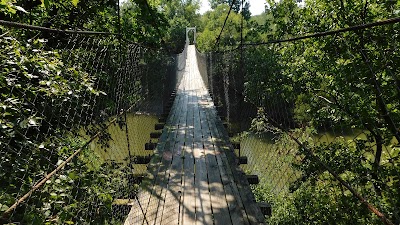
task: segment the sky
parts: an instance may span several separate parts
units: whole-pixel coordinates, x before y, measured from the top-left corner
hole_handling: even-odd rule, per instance
[[[258,15],[264,12],[265,6],[263,5],[267,2],[264,0],[247,0],[250,4],[250,10],[252,15]],[[201,3],[200,14],[202,14],[207,11],[210,10],[210,6],[208,0],[200,0]]]

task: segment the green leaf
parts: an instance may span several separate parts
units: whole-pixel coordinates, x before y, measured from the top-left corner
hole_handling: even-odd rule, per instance
[[[43,6],[47,9],[49,9],[50,2],[48,1],[50,0],[41,0],[42,2],[42,6]]]
[[[72,179],[77,179],[78,177],[78,176],[75,172],[71,172],[67,175]]]
[[[71,0],[73,5],[74,5],[76,8],[79,2],[79,0]]]
[[[0,204],[0,211],[2,212],[6,211],[9,207],[8,206],[4,204]]]

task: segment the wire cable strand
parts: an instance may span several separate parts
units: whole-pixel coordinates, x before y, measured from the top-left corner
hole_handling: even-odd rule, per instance
[[[248,43],[244,43],[243,45],[248,46],[255,46],[272,44],[277,43],[291,42],[306,39],[320,37],[328,36],[351,31],[356,31],[374,27],[391,24],[399,23],[400,21],[400,17],[395,17],[397,18],[393,18],[375,22],[371,23],[363,24],[340,29],[316,33],[308,35],[297,37],[286,39],[273,40],[265,42]]]
[[[224,21],[224,23],[220,32],[217,38],[216,37],[216,42],[214,47],[217,49],[219,48],[219,44],[220,38],[225,27],[227,21],[232,10],[233,6],[235,2],[235,0],[233,0],[231,4],[228,12],[226,17]]]

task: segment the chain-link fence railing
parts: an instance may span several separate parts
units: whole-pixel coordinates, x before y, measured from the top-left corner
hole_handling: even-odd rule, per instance
[[[363,26],[339,32],[328,32],[322,35],[289,41],[245,46],[235,50],[198,56],[208,67],[200,70],[213,95],[216,105],[221,105],[229,123],[233,117],[243,121],[249,120],[253,108],[258,112],[251,117],[251,128],[235,139],[241,139],[240,154],[248,156],[248,164],[241,166],[250,173],[260,175],[261,183],[254,187],[254,192],[260,201],[269,201],[272,205],[272,216],[267,219],[272,224],[400,224],[399,197],[400,186],[399,149],[400,105],[399,66],[400,62],[397,31],[400,24],[394,23]],[[242,106],[232,110],[241,101]],[[243,107],[246,103],[253,107]],[[242,53],[244,60],[239,60]],[[229,124],[231,131],[234,124]]]
[[[130,209],[126,209],[128,200],[134,197],[140,180],[140,171],[146,168],[139,165],[147,154],[143,148],[158,119],[145,114],[161,114],[168,95],[178,84],[177,67],[181,67],[182,56],[169,55],[162,51],[148,48],[135,43],[119,39],[117,35],[108,33],[61,31],[1,21],[0,54],[1,69],[0,82],[1,97],[0,106],[0,211],[2,215],[1,223],[20,224],[121,224]]]

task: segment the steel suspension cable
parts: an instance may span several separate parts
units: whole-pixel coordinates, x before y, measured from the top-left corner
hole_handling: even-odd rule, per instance
[[[216,39],[216,44],[215,42],[214,48],[217,49],[219,48],[219,44],[221,36],[226,24],[230,14],[232,10],[233,6],[235,2],[235,0],[232,0],[229,10],[226,17],[224,21],[224,23],[218,36]]]
[[[400,16],[395,18],[386,19],[384,20],[370,23],[357,25],[346,28],[316,33],[308,35],[297,37],[287,39],[283,39],[273,40],[265,42],[248,43],[244,43],[245,46],[252,46],[267,45],[277,43],[293,42],[295,41],[307,39],[312,38],[328,36],[346,32],[353,31],[363,30],[369,28],[385,25],[399,23],[400,21]]]
[[[384,214],[373,205],[365,198],[354,188],[350,184],[344,180],[327,164],[323,161],[317,156],[301,141],[297,137],[293,136],[290,132],[285,130],[278,122],[268,115],[266,115],[269,121],[276,127],[288,134],[290,138],[298,144],[301,148],[305,150],[310,157],[315,159],[316,162],[322,166],[342,185],[347,189],[364,205],[373,213],[385,224],[393,225],[394,223],[387,218]],[[339,34],[345,32],[362,30],[374,27],[398,23],[400,22],[400,18],[393,18],[371,23],[358,25],[347,28],[317,33],[294,38],[278,40],[274,40],[266,42],[258,43],[250,43],[242,44],[245,46],[254,46],[274,44],[277,43],[292,42],[305,39],[321,37]],[[233,85],[233,89],[237,94],[241,95],[243,93],[239,92]],[[249,102],[255,106],[259,106],[255,102],[251,101]],[[222,82],[229,86],[230,84],[223,79]]]

